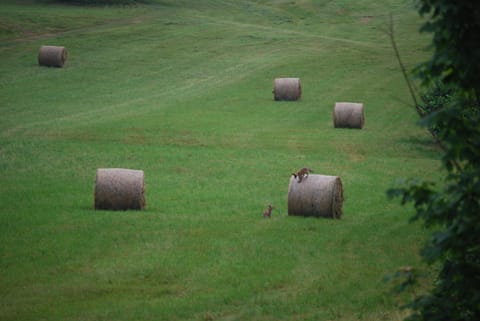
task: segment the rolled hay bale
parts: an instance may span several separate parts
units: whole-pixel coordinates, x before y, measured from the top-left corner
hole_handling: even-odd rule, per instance
[[[273,89],[274,96],[274,100],[278,101],[283,100],[290,101],[294,101],[300,99],[302,92],[300,78],[276,78],[274,81],[274,91]]]
[[[363,103],[337,102],[335,104],[333,116],[334,124],[334,128],[350,128],[363,129],[365,120],[364,113],[364,107]]]
[[[322,217],[339,219],[342,215],[343,197],[343,186],[340,178],[336,176],[332,176],[312,174],[300,182],[291,175],[289,186],[288,195],[288,215]]]
[[[144,174],[143,170],[136,170],[116,168],[104,168],[102,169],[97,169],[96,176],[94,198],[95,198],[94,203],[95,209],[114,210],[126,210],[130,209],[137,210],[145,209],[145,199]]]
[[[57,46],[41,46],[39,52],[38,57],[38,61],[39,65],[47,66],[52,67],[63,67],[67,59],[67,51],[65,47]]]

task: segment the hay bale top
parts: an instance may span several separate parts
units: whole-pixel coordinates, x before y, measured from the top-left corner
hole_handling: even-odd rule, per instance
[[[115,173],[115,172],[119,173],[130,174],[137,174],[142,173],[143,175],[144,171],[142,170],[131,169],[119,168],[98,168],[97,171],[97,173],[101,173],[106,172]]]
[[[336,106],[339,108],[349,108],[351,106],[359,108],[363,108],[364,103],[348,102],[336,102],[335,105]]]

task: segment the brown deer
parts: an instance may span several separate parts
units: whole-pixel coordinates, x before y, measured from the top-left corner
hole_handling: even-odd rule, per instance
[[[303,179],[308,177],[309,173],[314,172],[309,168],[305,167],[294,173],[292,173],[295,179],[298,179],[298,183],[301,183]]]
[[[263,213],[263,217],[266,218],[271,218],[272,211],[274,208],[273,206],[269,204],[267,208]]]

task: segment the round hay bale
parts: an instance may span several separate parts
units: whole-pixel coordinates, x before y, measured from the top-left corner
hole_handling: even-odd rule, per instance
[[[288,215],[322,217],[339,219],[342,215],[343,195],[343,189],[341,179],[336,176],[332,176],[311,174],[299,183],[293,176],[290,179],[288,194]]]
[[[337,102],[335,104],[333,117],[334,121],[334,128],[350,128],[363,129],[365,120],[364,113],[364,107],[363,103]]]
[[[145,190],[144,183],[144,172],[141,170],[137,170],[114,168],[108,168],[104,169],[97,169],[96,176],[94,197],[95,209],[116,210],[127,210],[129,209],[140,210],[145,208],[145,198],[144,194]]]
[[[39,52],[38,57],[38,61],[39,65],[47,66],[51,67],[63,67],[67,59],[67,51],[65,47],[57,46],[41,46]]]
[[[279,101],[279,100],[294,101],[300,99],[302,92],[300,78],[276,78],[274,81],[274,91],[273,89],[274,96],[274,100]]]

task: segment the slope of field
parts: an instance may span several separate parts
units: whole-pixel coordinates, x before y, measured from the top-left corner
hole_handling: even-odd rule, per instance
[[[385,192],[397,179],[434,176],[438,168],[438,157],[426,132],[416,127],[417,118],[385,31],[392,13],[399,48],[409,69],[426,58],[427,38],[418,35],[419,20],[414,8],[406,1],[246,0],[156,0],[148,4],[123,7],[77,7],[45,1],[3,2],[0,6],[0,264],[0,320],[400,320],[403,315],[383,278],[403,265],[419,265],[418,250],[426,232],[407,222],[411,211],[386,198]],[[287,217],[287,192],[290,173],[306,165],[319,174],[340,176],[345,189],[344,216],[339,220]],[[143,211],[110,212],[93,210],[93,193],[96,169],[113,167],[145,170],[147,210]],[[333,129],[332,116],[335,101],[363,102],[367,113],[364,130]],[[301,77],[304,94],[299,102],[274,102],[272,92],[273,79],[277,77]],[[65,68],[39,67],[36,60],[40,45],[65,45],[69,54]],[[262,210],[270,203],[275,206],[272,219],[262,219]]]

